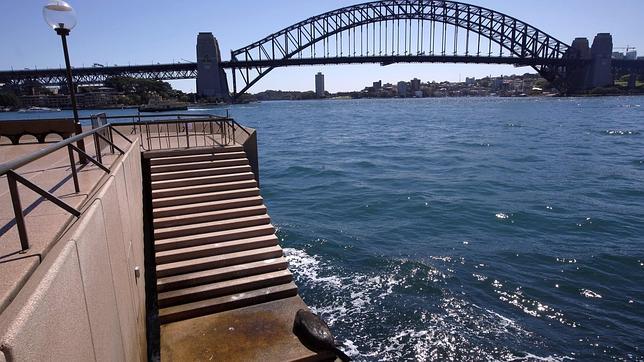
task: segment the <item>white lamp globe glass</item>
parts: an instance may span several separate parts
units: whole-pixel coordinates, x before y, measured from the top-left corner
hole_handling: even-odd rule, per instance
[[[48,25],[55,29],[61,28],[71,30],[76,26],[77,22],[76,14],[74,10],[67,2],[60,0],[50,0],[43,8],[43,16]]]

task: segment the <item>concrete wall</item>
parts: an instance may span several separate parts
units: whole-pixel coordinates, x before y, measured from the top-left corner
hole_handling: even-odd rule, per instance
[[[139,145],[137,141],[113,168],[108,180],[100,188],[94,198],[85,205],[82,215],[54,246],[16,297],[0,316],[0,361],[129,361],[146,361],[145,318],[145,297],[143,247],[142,183]],[[136,266],[140,266],[140,277],[135,276]]]
[[[235,126],[235,134],[236,142],[240,143],[243,147],[246,154],[253,173],[254,173],[255,179],[258,185],[260,184],[259,171],[258,147],[257,144],[257,133],[255,129],[247,127],[239,126]],[[242,127],[246,130],[246,132],[239,128]]]

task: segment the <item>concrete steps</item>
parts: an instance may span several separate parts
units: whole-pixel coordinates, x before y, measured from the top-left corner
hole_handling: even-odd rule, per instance
[[[247,292],[234,294],[180,305],[164,308],[159,310],[159,320],[163,324],[181,320],[215,313],[267,302],[278,299],[288,298],[297,295],[297,287],[292,281],[291,283],[276,285]]]
[[[151,166],[151,171],[153,174],[158,173],[162,173],[180,171],[203,169],[213,167],[224,167],[246,165],[248,164],[248,160],[245,158],[238,158],[234,159],[212,160],[201,161],[185,162],[180,163]]]
[[[187,214],[167,217],[161,217],[154,220],[154,225],[155,229],[192,224],[193,223],[201,223],[211,221],[257,215],[263,215],[268,211],[264,205],[255,205],[253,206],[243,207],[220,210],[201,212],[195,212]]]
[[[277,271],[239,278],[181,289],[159,293],[158,300],[160,309],[180,304],[218,297],[226,295],[249,291],[262,288],[288,283],[292,281],[292,275],[287,269]]]
[[[252,172],[244,172],[240,173],[197,177],[192,177],[175,180],[165,180],[152,182],[152,190],[158,190],[172,188],[177,188],[189,186],[204,185],[246,180],[251,180],[255,178]]]
[[[217,167],[183,171],[153,173],[151,176],[151,181],[175,180],[177,179],[217,175],[236,173],[249,172],[253,171],[249,165],[243,165],[241,166],[235,166]]]
[[[251,188],[237,189],[186,195],[176,196],[153,199],[153,208],[183,205],[188,204],[202,203],[204,202],[247,197],[252,196],[259,196],[259,190],[256,186]]]
[[[280,256],[279,258],[269,259],[243,264],[238,264],[227,267],[218,268],[166,277],[157,279],[157,286],[158,292],[187,288],[198,285],[238,278],[258,274],[287,269],[287,260]]]
[[[263,215],[258,215],[220,220],[177,226],[155,229],[154,237],[157,240],[180,237],[226,230],[245,228],[255,226],[262,225],[270,223],[270,217],[265,214]]]
[[[193,162],[212,161],[228,159],[242,158],[246,158],[246,154],[242,150],[236,151],[222,152],[202,154],[192,154],[180,156],[168,157],[162,157],[151,159],[151,166],[165,165],[172,164],[178,164],[188,162]]]
[[[240,239],[216,243],[210,243],[191,247],[155,252],[155,260],[158,265],[161,264],[170,263],[185,260],[224,254],[274,246],[278,244],[278,239],[274,234],[244,239]]]
[[[150,159],[154,238],[159,314],[161,324],[266,302],[297,295],[297,288],[293,282],[272,224],[243,149],[237,146],[217,149],[176,150]]]
[[[164,198],[169,197],[204,193],[222,191],[237,189],[252,188],[257,187],[257,182],[253,179],[249,179],[245,180],[237,180],[230,182],[209,183],[200,185],[161,189],[153,191],[152,194],[154,198]]]
[[[223,200],[212,202],[204,202],[200,203],[157,208],[152,211],[155,218],[161,218],[181,215],[201,213],[205,212],[230,209],[260,205],[263,205],[263,200],[261,196],[254,196],[248,197]]]

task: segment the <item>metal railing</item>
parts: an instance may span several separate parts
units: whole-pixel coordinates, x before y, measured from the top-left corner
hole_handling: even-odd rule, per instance
[[[111,116],[103,114],[91,117],[94,124],[107,123],[117,126],[127,126],[131,127],[129,134],[139,136],[141,148],[146,151],[176,148],[207,147],[213,147],[233,145],[237,143],[237,134],[240,129],[250,137],[250,133],[233,119],[226,116],[218,116],[207,114],[175,114],[153,115]]]
[[[40,187],[16,172],[17,169],[62,149],[67,148],[73,182],[76,193],[80,192],[77,167],[74,154],[78,152],[81,164],[90,162],[107,173],[111,171],[103,164],[101,146],[102,142],[109,147],[112,154],[117,151],[122,155],[126,152],[118,147],[112,139],[115,132],[129,143],[133,142],[109,123],[60,141],[36,152],[6,163],[0,164],[0,176],[6,175],[9,188],[9,193],[15,216],[15,221],[23,253],[30,247],[25,222],[25,217],[20,198],[18,183],[30,189],[69,213],[76,217],[80,216],[80,211],[46,190]],[[93,137],[96,148],[96,159],[74,144],[80,142],[89,137]]]
[[[80,165],[91,163],[108,174],[110,170],[103,162],[103,149],[107,146],[113,155],[117,150],[122,156],[125,152],[114,143],[115,133],[131,144],[131,136],[125,135],[119,127],[131,127],[130,134],[140,138],[141,149],[145,151],[159,149],[201,147],[216,147],[236,144],[238,130],[242,130],[250,137],[251,133],[231,118],[204,114],[187,115],[183,114],[169,115],[160,115],[108,116],[106,114],[100,114],[80,119],[92,121],[92,129],[58,142],[29,155],[0,165],[0,177],[6,175],[18,233],[23,253],[30,247],[26,228],[24,210],[21,203],[18,187],[18,182],[77,218],[81,215],[80,211],[16,172],[17,169],[63,148],[67,148],[71,173],[76,193],[80,192],[77,166],[74,154],[78,153]],[[89,136],[94,138],[95,158],[77,145]]]

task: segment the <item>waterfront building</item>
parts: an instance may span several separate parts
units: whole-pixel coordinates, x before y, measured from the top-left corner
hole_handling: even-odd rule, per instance
[[[318,72],[315,76],[315,91],[316,95],[318,98],[322,98],[325,96],[325,92],[324,75],[320,72]]]
[[[416,92],[420,90],[420,87],[421,83],[420,79],[415,78],[411,80],[411,90],[412,92]]]
[[[401,81],[397,83],[398,97],[406,97],[407,95],[408,90],[408,86],[407,82]]]
[[[635,50],[631,51],[629,51],[625,53],[624,59],[631,60],[636,60],[637,58],[637,51]]]

